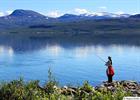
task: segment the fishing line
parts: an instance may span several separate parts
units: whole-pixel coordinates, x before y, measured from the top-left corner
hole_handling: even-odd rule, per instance
[[[93,54],[100,59],[102,61],[106,63],[106,61],[98,55],[97,54]]]
[[[140,67],[140,66],[136,65],[126,64],[118,64],[116,65],[123,66],[131,66]],[[101,61],[106,63],[106,61],[98,55],[96,54],[94,54],[95,56],[101,60]]]

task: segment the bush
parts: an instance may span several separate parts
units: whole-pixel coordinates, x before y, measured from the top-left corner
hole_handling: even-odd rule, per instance
[[[39,82],[38,80],[36,81],[24,82],[22,78],[21,78],[18,80],[14,80],[10,82],[1,83],[0,86],[0,100],[122,100],[124,96],[129,96],[133,95],[129,92],[123,91],[125,90],[121,87],[123,86],[118,86],[117,90],[113,92],[111,91],[104,90],[104,89],[100,91],[96,90],[86,81],[84,82],[83,86],[78,87],[74,90],[75,92],[71,94],[64,95],[62,92],[63,89],[58,86],[58,82],[57,82],[52,74],[51,70],[49,68],[48,73],[48,80],[45,86],[43,87],[39,86]],[[65,89],[65,91],[68,91],[68,89]],[[58,87],[56,88],[58,89],[54,88],[54,87]]]
[[[53,93],[54,93],[55,89],[54,90],[54,86],[57,86],[58,84],[58,83],[55,79],[55,78],[52,73],[51,69],[49,67],[48,74],[48,80],[44,88],[45,88],[45,89],[48,94]]]

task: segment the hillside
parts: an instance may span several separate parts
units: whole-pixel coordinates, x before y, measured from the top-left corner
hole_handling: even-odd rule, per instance
[[[128,17],[124,17],[124,15],[121,17],[104,17],[108,15],[102,16],[98,16],[101,17],[97,19],[97,16],[90,16],[90,17],[86,15],[74,15],[66,14],[58,18],[53,18],[47,17],[36,12],[28,10],[15,10],[11,15],[3,17],[0,18],[0,34],[1,36],[20,37],[25,38],[23,37],[34,39],[40,38],[41,39],[48,39],[59,40],[64,41],[62,40],[71,41],[76,41],[81,42],[79,41],[100,42],[104,41],[113,42],[114,40],[115,44],[118,41],[134,43],[133,42],[140,44],[139,37],[140,39],[140,19],[139,14]]]

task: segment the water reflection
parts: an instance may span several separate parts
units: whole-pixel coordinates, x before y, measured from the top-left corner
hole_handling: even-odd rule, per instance
[[[122,44],[120,43],[119,45],[119,42],[114,44],[115,43],[109,42],[109,43],[107,42],[102,40],[94,42],[95,41],[88,43],[90,42],[83,42],[67,41],[60,40],[54,39],[56,40],[51,39],[53,40],[41,39],[32,39],[28,38],[16,37],[12,38],[14,37],[4,37],[6,38],[0,37],[0,46],[3,46],[12,48],[14,52],[18,52],[20,51],[27,52],[25,51],[29,52],[32,51],[30,52],[37,50],[35,51],[49,47],[50,49],[50,46],[56,46],[54,47],[53,48],[54,52],[59,52],[59,50],[57,50],[62,48],[57,48],[58,46],[63,47],[67,49],[69,49],[75,47],[85,47],[80,49],[81,51],[81,49],[85,49],[90,50],[94,44],[95,47],[96,45],[95,51],[98,51],[96,52],[101,53],[102,51],[102,47],[105,46],[105,47],[110,46],[113,48],[119,49],[118,50],[120,53],[121,51],[121,46],[130,46],[135,48],[136,47],[140,47],[135,44]],[[119,47],[120,44],[120,49]],[[90,49],[89,47],[90,45]],[[51,49],[50,51],[52,51]],[[85,53],[84,51],[83,53]],[[106,43],[103,43],[104,42]]]
[[[0,80],[10,80],[20,78],[18,77],[23,76],[26,80],[37,79],[43,82],[48,79],[47,78],[47,72],[50,65],[53,66],[52,69],[53,70],[56,77],[62,84],[71,83],[76,83],[74,84],[80,83],[85,80],[89,80],[92,84],[97,84],[107,79],[105,73],[106,67],[104,66],[104,62],[101,61],[96,55],[97,55],[106,60],[108,55],[112,56],[113,60],[113,65],[115,69],[116,72],[115,77],[116,80],[121,80],[134,79],[138,81],[140,80],[140,70],[139,66],[140,58],[140,47],[136,46],[116,45],[115,44],[109,45],[97,45],[77,44],[73,44],[69,45],[64,43],[60,44],[59,42],[55,42],[44,40],[31,40],[27,39],[28,40],[12,40],[6,42],[0,40],[0,69],[1,67],[0,74]],[[127,76],[130,75],[131,73],[131,76]]]
[[[12,55],[13,57],[14,51],[12,47],[11,47],[0,46],[0,54],[6,54],[11,57]]]
[[[0,55],[4,50],[3,46],[0,46]]]
[[[48,52],[49,53],[50,53],[54,56],[60,56],[58,55],[62,52],[62,48],[58,45],[55,45],[51,46],[47,46],[46,49]]]

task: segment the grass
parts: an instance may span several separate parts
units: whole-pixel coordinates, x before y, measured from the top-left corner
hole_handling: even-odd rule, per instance
[[[95,90],[86,80],[83,85],[75,88],[74,91],[70,91],[70,89],[65,89],[61,87],[58,86],[58,83],[52,75],[52,73],[50,69],[49,68],[48,75],[49,73],[48,78],[49,78],[45,86],[39,86],[39,81],[36,81],[24,82],[24,80],[20,78],[19,80],[14,80],[10,82],[2,83],[0,85],[0,100],[122,100],[124,96],[131,96],[131,93],[127,92],[124,91],[120,85],[117,90],[117,91],[114,92],[103,89],[99,91],[100,90]]]

